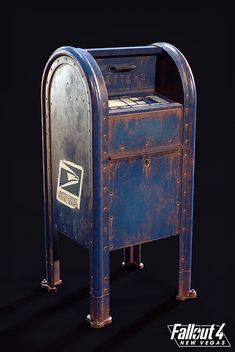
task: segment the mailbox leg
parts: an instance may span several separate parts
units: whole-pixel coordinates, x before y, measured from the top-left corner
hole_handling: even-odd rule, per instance
[[[48,290],[50,292],[55,292],[57,291],[57,287],[55,287],[59,285],[63,282],[60,278],[60,263],[58,249],[58,232],[54,229],[51,234],[49,231],[46,231],[45,242],[46,240],[46,279],[44,279],[41,283],[41,287]]]
[[[129,265],[133,265],[139,267],[141,270],[144,266],[144,265],[141,261],[141,244],[137,244],[139,245],[136,245],[124,248],[124,259],[122,263],[122,266],[123,268]]]
[[[110,315],[110,306],[109,299],[110,295],[109,290],[110,283],[109,262],[109,252],[108,250],[100,252],[100,248],[94,248],[90,250],[90,313],[87,317],[87,321],[91,323],[91,327],[96,328],[100,328],[107,324],[109,324],[112,322],[112,318]]]
[[[191,288],[191,268],[192,246],[192,236],[183,232],[180,236],[180,244],[179,265],[179,285],[178,294],[176,297],[177,300],[181,300],[190,299],[196,298],[197,294],[195,290]]]

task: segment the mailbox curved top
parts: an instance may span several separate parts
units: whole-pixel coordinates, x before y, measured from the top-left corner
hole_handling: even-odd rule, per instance
[[[106,87],[103,76],[99,67],[92,55],[88,51],[84,49],[67,46],[59,48],[52,54],[47,63],[44,70],[42,80],[42,95],[44,91],[47,75],[50,69],[52,63],[60,56],[65,55],[71,57],[74,61],[79,63],[86,76],[86,78],[90,91],[92,106],[92,113],[96,115],[108,115],[108,96]]]
[[[160,57],[166,54],[170,57],[177,69],[177,73],[180,77],[180,82],[182,85],[183,91],[183,95],[180,102],[195,114],[196,110],[196,90],[194,78],[190,66],[182,53],[174,46],[168,43],[160,42],[145,46],[122,47],[104,48],[81,49],[69,46],[65,46],[58,49],[52,54],[48,61],[44,70],[42,81],[42,94],[45,87],[45,81],[51,65],[59,56],[66,55],[72,58],[80,64],[85,74],[90,91],[93,111],[91,112],[95,114],[108,116],[108,99],[107,84],[100,66],[97,60],[101,63],[101,60],[109,58],[112,60],[116,58],[129,57],[134,57],[136,56],[143,57],[156,55]],[[165,68],[161,74],[162,75],[167,74]],[[159,90],[161,94],[162,87],[159,84]],[[159,66],[158,62],[156,71],[160,71],[158,67]],[[166,82],[170,86],[173,82]],[[148,66],[150,62],[146,62],[146,66]],[[176,91],[181,88],[176,87]],[[157,81],[160,81],[157,76]],[[161,59],[157,61],[160,63]]]
[[[158,47],[162,48],[171,58],[174,62],[178,70],[182,83],[184,95],[184,105],[189,107],[190,106],[192,110],[194,110],[195,112],[196,107],[196,103],[197,99],[195,82],[193,74],[188,62],[182,53],[174,45],[164,42],[158,42],[160,43],[156,43],[152,44]]]

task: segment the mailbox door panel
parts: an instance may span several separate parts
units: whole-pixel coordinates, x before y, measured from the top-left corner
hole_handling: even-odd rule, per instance
[[[53,195],[53,208],[54,224],[58,231],[62,233],[84,245],[86,245],[89,229],[89,224],[91,216],[91,189],[91,157],[89,149],[91,149],[90,131],[90,98],[88,94],[87,84],[83,76],[82,69],[70,57],[60,57],[54,63],[50,71],[48,96],[50,125],[51,145],[52,189]]]
[[[180,177],[181,151],[177,151],[164,153],[158,153],[149,157],[143,157],[139,156],[123,160],[114,160],[110,162],[109,170],[110,186],[110,229],[109,227],[111,249],[115,249],[156,239],[179,234],[180,230],[180,211],[179,207],[180,195],[180,188],[179,181]]]
[[[168,109],[150,112],[120,115],[114,116],[110,116],[108,121],[109,125],[108,140],[110,153],[116,153],[135,152],[165,146],[180,145],[182,137],[182,107],[175,109]]]

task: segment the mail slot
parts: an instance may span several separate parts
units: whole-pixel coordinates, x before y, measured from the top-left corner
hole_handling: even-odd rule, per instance
[[[179,279],[177,299],[182,300],[196,297],[196,291],[191,288],[191,273],[195,140],[196,100],[196,92],[194,80],[191,70],[186,60],[179,50],[167,43],[156,43],[148,46],[136,47],[85,49],[70,47],[62,47],[55,51],[47,62],[42,79],[41,101],[42,107],[45,239],[46,247],[46,278],[42,281],[41,286],[51,292],[56,292],[57,286],[61,284],[58,235],[62,234],[81,244],[89,250],[90,264],[90,314],[86,317],[92,327],[98,328],[112,322],[109,305],[110,287],[109,252],[121,248],[125,249],[122,264],[123,270],[130,265],[142,269],[144,265],[141,258],[141,244],[150,241],[171,236],[179,236]]]

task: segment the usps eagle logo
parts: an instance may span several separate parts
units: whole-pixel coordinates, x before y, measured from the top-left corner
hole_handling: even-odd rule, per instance
[[[84,171],[82,166],[73,163],[69,161],[64,160],[60,160],[59,165],[59,171],[57,188],[56,199],[63,204],[73,209],[80,209],[81,196],[83,176]]]

